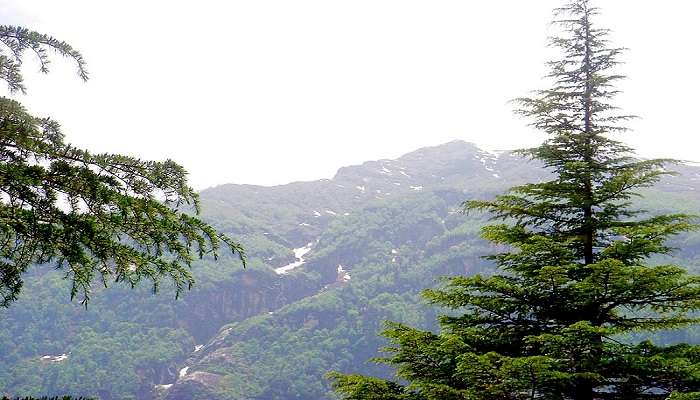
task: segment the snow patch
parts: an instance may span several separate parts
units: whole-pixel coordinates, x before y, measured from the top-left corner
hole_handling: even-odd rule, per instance
[[[305,261],[303,257],[311,250],[313,243],[309,243],[305,246],[300,248],[293,249],[296,261],[282,267],[276,268],[275,271],[277,274],[281,275],[285,274],[294,269],[304,264]]]
[[[482,149],[483,152],[486,153],[492,157],[490,158],[496,159],[500,158],[503,154],[507,152],[507,150],[498,150],[486,149]]]
[[[491,172],[495,170],[489,166],[488,166],[486,158],[480,158],[479,160],[482,164],[486,170]]]
[[[503,152],[491,151],[480,151],[478,156],[474,156],[477,158],[487,171],[491,172],[495,172],[494,168],[489,165],[489,162],[492,162],[498,159]]]
[[[411,176],[407,174],[407,173],[403,171],[400,171],[398,172],[406,177],[411,178]]]
[[[415,191],[419,191],[423,190],[423,186],[410,186],[411,189]]]
[[[392,175],[393,174],[391,170],[387,169],[383,164],[382,166],[382,171],[381,169],[380,173],[388,175]]]
[[[357,189],[364,193],[366,191],[366,187],[364,186],[356,186]]]
[[[41,360],[52,362],[61,362],[65,360],[70,356],[66,353],[56,356],[49,355],[45,355],[41,357]]]
[[[322,214],[319,212],[315,210],[313,211],[314,217],[316,217],[317,218],[321,216]]]
[[[337,215],[337,213],[331,210],[325,210],[325,214],[326,213],[330,215],[335,215],[333,216]]]
[[[173,384],[157,384],[153,386],[157,389],[159,389],[166,390],[173,386]]]
[[[179,377],[182,378],[186,376],[189,368],[189,366],[187,366],[183,368],[179,371]]]
[[[342,265],[339,264],[337,268],[337,272],[338,276],[337,280],[340,282],[347,282],[351,280],[351,277],[349,273],[344,269]]]
[[[204,346],[202,345],[195,345],[194,350],[195,353],[201,350]]]

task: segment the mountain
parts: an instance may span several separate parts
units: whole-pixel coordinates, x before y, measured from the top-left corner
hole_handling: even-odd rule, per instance
[[[148,295],[148,286],[135,291],[121,287],[97,290],[87,311],[67,301],[68,290],[59,273],[48,268],[35,268],[20,301],[0,313],[0,394],[63,394],[96,395],[104,399],[332,399],[324,374],[330,370],[390,375],[386,367],[367,362],[385,342],[377,335],[385,319],[433,329],[438,310],[420,299],[420,290],[438,285],[441,276],[492,271],[492,266],[480,257],[494,250],[478,236],[486,217],[460,214],[460,203],[466,199],[489,198],[518,183],[548,178],[547,170],[510,152],[487,152],[469,143],[457,141],[439,146],[421,149],[394,160],[379,160],[340,169],[333,179],[268,187],[229,184],[207,189],[200,194],[205,219],[245,244],[251,265],[244,270],[230,257],[219,263],[207,259],[192,268],[198,284],[177,302],[165,286],[158,295]],[[665,179],[639,199],[639,205],[654,212],[696,212],[700,193],[700,167],[678,165],[679,175]],[[700,259],[700,236],[692,234],[678,238],[675,261],[695,269]],[[658,334],[656,341],[698,341],[695,330]]]

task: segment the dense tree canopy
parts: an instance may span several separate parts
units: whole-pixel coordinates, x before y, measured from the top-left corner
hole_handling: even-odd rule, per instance
[[[50,119],[33,117],[16,101],[3,97],[0,101],[0,305],[6,306],[17,297],[22,285],[22,275],[32,264],[53,263],[73,282],[71,296],[82,295],[82,301],[88,301],[91,286],[97,281],[107,285],[109,281],[126,282],[132,286],[144,279],[150,280],[156,290],[162,277],[171,278],[178,294],[194,282],[188,268],[195,257],[217,255],[222,243],[244,260],[241,246],[195,216],[199,211],[197,194],[187,183],[185,170],[173,161],[153,162],[116,154],[93,154],[65,143],[58,123]],[[22,62],[27,52],[36,55],[42,72],[48,72],[49,52],[54,51],[75,61],[79,75],[86,80],[88,76],[82,55],[65,42],[20,27],[0,26],[0,76],[8,85],[10,92],[25,92],[21,70]]]
[[[659,347],[648,341],[637,343],[625,336],[632,332],[684,327],[696,321],[688,313],[700,309],[700,279],[676,265],[650,265],[649,256],[671,252],[665,241],[673,235],[696,228],[690,215],[648,215],[632,207],[631,200],[641,188],[648,187],[670,172],[663,168],[669,160],[638,160],[614,135],[627,130],[623,123],[633,117],[622,113],[610,102],[618,92],[613,84],[624,77],[616,72],[621,49],[609,46],[608,30],[595,27],[593,20],[598,11],[585,0],[575,0],[556,10],[556,22],[563,34],[552,39],[552,45],[562,50],[563,58],[549,63],[552,88],[537,92],[535,97],[517,99],[520,114],[532,119],[532,125],[550,135],[543,145],[523,152],[541,162],[553,172],[552,180],[518,186],[490,201],[467,201],[465,209],[488,211],[499,223],[485,227],[484,237],[506,250],[489,257],[505,272],[499,275],[452,278],[444,288],[425,292],[432,302],[463,312],[442,316],[440,334],[422,331],[400,324],[391,324],[385,335],[393,342],[384,361],[397,367],[397,374],[407,385],[356,375],[333,375],[337,391],[346,399],[624,399],[665,398],[672,394],[700,392],[700,347],[685,345]]]

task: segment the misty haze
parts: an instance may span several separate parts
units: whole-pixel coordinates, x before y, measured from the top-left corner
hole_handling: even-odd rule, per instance
[[[115,400],[517,400],[700,399],[700,233],[700,176],[696,115],[700,60],[695,52],[700,6],[688,1],[566,0],[481,2],[369,1],[136,2],[13,0],[0,4],[0,191],[0,399]]]

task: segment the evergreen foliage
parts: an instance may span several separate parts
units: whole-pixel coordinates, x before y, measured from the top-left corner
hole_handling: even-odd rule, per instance
[[[3,25],[0,28],[0,42],[5,46],[0,48],[0,78],[6,82],[11,92],[18,92],[26,93],[21,70],[24,54],[29,51],[38,59],[41,73],[48,73],[50,63],[49,50],[71,59],[75,62],[79,76],[84,80],[89,79],[85,61],[81,53],[74,49],[69,44],[42,33],[36,32],[23,27]]]
[[[37,118],[31,115],[16,101],[2,97],[0,101],[0,306],[6,306],[16,299],[23,283],[22,276],[31,264],[54,263],[72,281],[71,296],[82,295],[82,302],[88,302],[91,285],[97,280],[106,285],[112,280],[133,286],[143,279],[151,280],[155,291],[163,277],[172,279],[177,294],[194,283],[189,267],[194,258],[217,254],[223,244],[244,259],[241,246],[191,213],[199,211],[198,195],[187,183],[185,170],[173,161],[155,162],[115,154],[93,154],[65,143],[58,124],[47,118]],[[0,41],[5,46],[0,53],[0,78],[8,84],[10,92],[25,91],[20,68],[25,54],[28,50],[38,57],[41,72],[48,72],[49,49],[74,60],[81,78],[88,78],[83,57],[68,44],[48,36],[19,27],[0,26]]]
[[[382,361],[396,367],[398,376],[407,386],[358,375],[331,374],[335,388],[344,399],[572,399],[576,400],[666,398],[674,392],[677,399],[700,391],[700,347],[683,344],[663,348],[648,341],[634,343],[620,339],[627,333],[685,327],[697,321],[688,314],[700,308],[700,279],[676,265],[649,265],[649,256],[672,252],[665,240],[676,234],[695,229],[691,215],[649,215],[631,206],[631,201],[640,189],[651,186],[668,173],[663,167],[671,160],[637,160],[629,148],[612,137],[627,130],[623,123],[633,117],[622,113],[610,102],[618,92],[613,84],[624,77],[616,73],[622,49],[609,46],[608,31],[592,24],[597,11],[587,0],[576,0],[556,10],[555,24],[562,28],[562,36],[552,38],[552,45],[562,50],[563,59],[549,63],[553,88],[537,92],[534,98],[517,98],[518,113],[532,119],[532,125],[550,135],[542,146],[522,152],[540,161],[554,173],[552,180],[518,186],[490,201],[466,201],[466,211],[485,211],[501,222],[484,228],[484,237],[506,250],[489,257],[503,270],[501,275],[451,278],[444,288],[425,292],[429,300],[459,312],[440,317],[440,335],[392,323],[384,333],[393,343]]]

